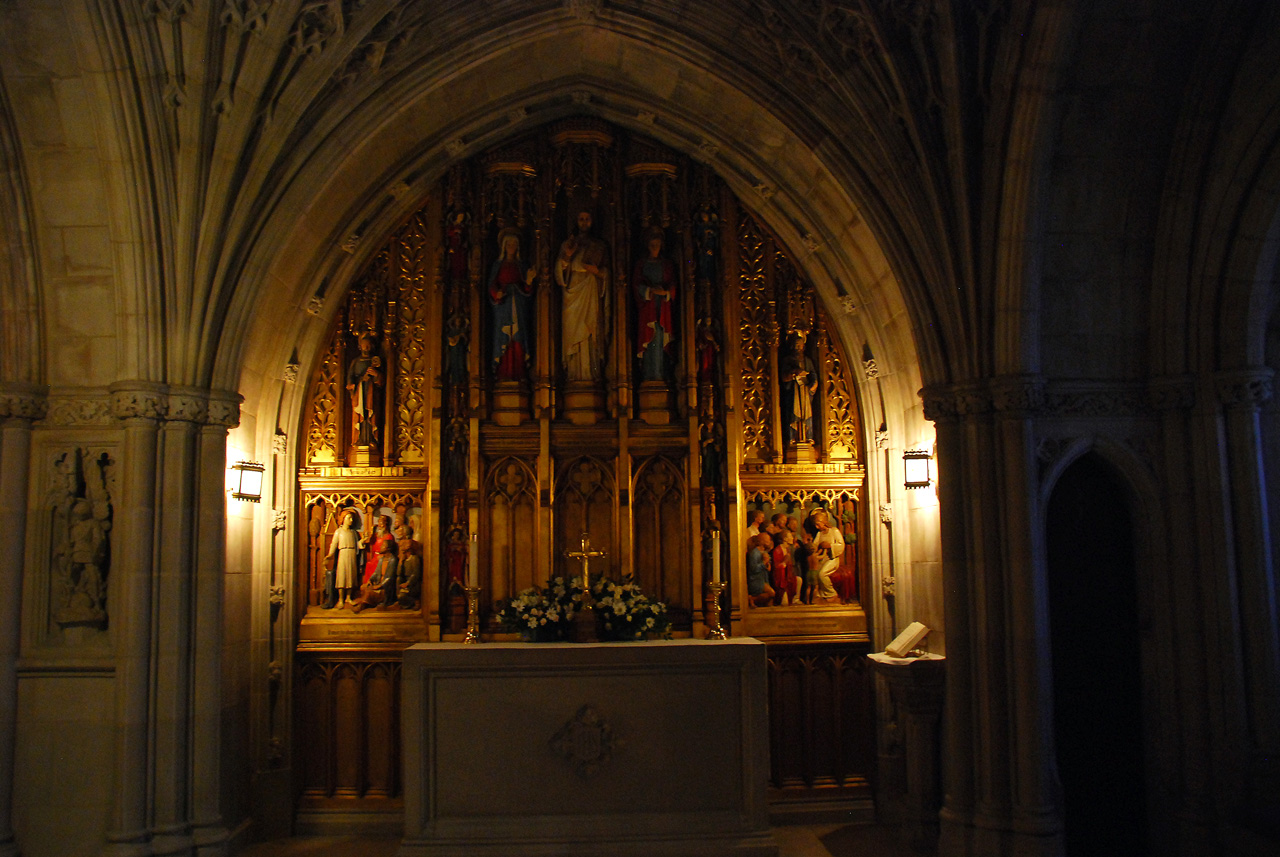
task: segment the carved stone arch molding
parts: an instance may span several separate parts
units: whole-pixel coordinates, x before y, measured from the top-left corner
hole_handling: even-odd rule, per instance
[[[1095,453],[1107,462],[1128,486],[1131,492],[1130,505],[1135,514],[1134,525],[1144,531],[1146,540],[1152,540],[1162,518],[1163,497],[1150,459],[1141,448],[1143,444],[1130,436],[1122,437],[1092,433],[1084,435],[1066,436],[1044,435],[1037,443],[1036,452],[1040,475],[1039,506],[1044,510],[1058,480],[1066,469],[1086,454]]]
[[[25,171],[22,167],[6,89],[0,80],[0,381],[35,384],[44,377],[42,338],[42,307],[37,292],[39,261],[32,247]]]
[[[425,67],[415,80],[364,102],[369,106],[345,124],[341,142],[318,134],[315,146],[290,154],[295,177],[246,247],[228,330],[249,329],[249,339],[220,351],[218,372],[238,375],[242,368],[272,377],[295,345],[305,366],[320,347],[343,286],[368,259],[380,239],[413,208],[450,164],[479,152],[528,125],[576,111],[598,116],[708,161],[741,198],[758,203],[763,221],[795,252],[829,307],[839,307],[839,295],[851,295],[862,311],[843,318],[838,327],[848,353],[856,353],[851,343],[869,341],[885,362],[908,374],[917,374],[916,348],[905,327],[881,328],[874,320],[899,316],[907,309],[885,256],[840,177],[846,165],[823,162],[780,118],[702,65],[705,60],[638,43],[617,32],[597,32],[601,50],[640,51],[646,62],[690,67],[696,91],[687,102],[675,103],[656,87],[657,79],[636,70],[638,90],[623,90],[616,81],[581,70],[569,45],[554,51],[554,67],[543,69],[549,82],[532,89],[497,72],[497,65],[517,60],[550,36],[534,27],[473,70],[476,79],[487,79],[486,95],[470,100],[460,97],[426,102],[430,69]],[[804,192],[787,177],[801,172],[826,176],[814,194]],[[754,116],[750,127],[741,128],[732,115]],[[502,120],[512,110],[521,114],[516,127]],[[466,82],[453,79],[451,92],[456,96]],[[304,312],[313,302],[321,321]],[[574,92],[588,92],[585,102],[574,101]],[[631,71],[622,57],[619,77]],[[892,405],[911,410],[906,398]]]

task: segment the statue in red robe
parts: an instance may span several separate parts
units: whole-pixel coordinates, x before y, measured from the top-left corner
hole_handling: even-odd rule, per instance
[[[637,260],[633,273],[632,282],[637,303],[637,356],[640,361],[640,376],[642,381],[663,381],[667,379],[669,363],[674,360],[672,345],[675,339],[672,317],[672,305],[677,293],[676,271],[673,263],[662,255],[663,237],[661,230],[655,228],[649,231],[647,241],[648,255]]]

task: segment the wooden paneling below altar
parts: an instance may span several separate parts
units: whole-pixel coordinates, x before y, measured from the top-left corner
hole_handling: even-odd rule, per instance
[[[306,650],[298,655],[297,730],[300,787],[299,830],[316,832],[349,832],[355,825],[379,825],[384,831],[398,824],[402,803],[401,742],[398,708],[401,691],[401,650],[362,653]],[[868,664],[869,642],[832,643],[775,642],[767,645],[768,677],[769,801],[776,807],[800,807],[811,802],[870,805],[876,760],[873,683]]]

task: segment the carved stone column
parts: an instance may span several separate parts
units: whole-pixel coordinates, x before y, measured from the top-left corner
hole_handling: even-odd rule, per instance
[[[0,384],[0,515],[9,534],[9,541],[4,551],[0,551],[0,590],[6,594],[0,602],[0,857],[17,857],[19,852],[13,827],[12,814],[17,703],[17,679],[16,664],[20,646],[20,626],[22,595],[22,576],[25,553],[26,516],[32,420],[42,417],[46,404],[42,388]]]
[[[227,430],[239,423],[239,398],[214,397],[209,401],[207,422],[198,437],[195,548],[194,686],[193,696],[192,805],[193,837],[198,857],[210,857],[225,854],[228,832],[221,814],[221,761],[223,610],[226,543],[226,508],[225,483]]]
[[[166,421],[160,431],[159,507],[157,517],[160,526],[155,613],[158,644],[154,663],[155,719],[152,725],[155,772],[154,818],[152,823],[153,855],[189,854],[194,844],[191,824],[192,722],[192,641],[196,614],[194,560],[197,496],[197,439],[207,415],[207,398],[196,391],[181,390],[170,394]]]
[[[161,387],[137,382],[115,386],[112,391],[112,412],[123,424],[122,488],[115,519],[119,545],[114,572],[120,575],[118,610],[112,610],[115,635],[116,754],[113,809],[104,854],[113,857],[144,857],[151,854],[148,803],[150,763],[149,742],[153,541],[155,534],[155,495],[159,420],[163,419],[165,404]]]
[[[1016,376],[969,384],[930,388],[922,391],[926,417],[936,422],[948,668],[948,697],[945,721],[944,799],[938,852],[945,855],[1057,855],[1062,849],[1060,811],[1054,802],[1047,624],[1040,620],[1044,607],[1044,560],[1038,521],[1031,416],[1043,403],[1043,384],[1039,378]]]
[[[1230,512],[1234,531],[1237,591],[1233,599],[1237,606],[1235,635],[1242,654],[1245,715],[1247,780],[1244,802],[1256,806],[1261,798],[1271,809],[1257,808],[1260,819],[1271,815],[1280,796],[1260,794],[1275,789],[1262,785],[1280,777],[1280,767],[1273,759],[1280,750],[1280,625],[1274,575],[1266,477],[1259,409],[1273,396],[1273,371],[1265,367],[1218,374],[1218,397],[1224,408],[1228,466],[1231,489]]]

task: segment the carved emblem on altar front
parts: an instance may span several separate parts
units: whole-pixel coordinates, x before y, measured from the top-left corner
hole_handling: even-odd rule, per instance
[[[617,744],[612,728],[592,705],[586,704],[551,738],[550,745],[553,751],[567,761],[581,777],[588,778],[594,776],[603,764],[609,761]]]

